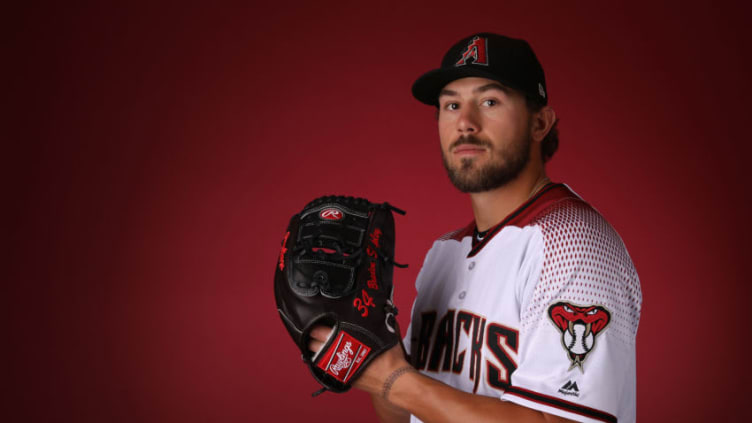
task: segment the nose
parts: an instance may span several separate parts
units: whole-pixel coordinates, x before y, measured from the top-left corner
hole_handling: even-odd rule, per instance
[[[465,107],[461,108],[459,117],[457,123],[457,128],[460,133],[464,135],[468,134],[472,134],[476,133],[480,131],[480,123],[478,117],[478,112],[476,108],[470,105],[466,105]]]

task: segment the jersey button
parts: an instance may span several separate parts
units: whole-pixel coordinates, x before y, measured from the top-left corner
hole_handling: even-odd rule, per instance
[[[464,299],[466,295],[466,291],[462,291],[459,295],[459,299]]]
[[[469,263],[468,268],[469,270],[473,270],[473,269],[475,266],[475,262],[473,261]]]

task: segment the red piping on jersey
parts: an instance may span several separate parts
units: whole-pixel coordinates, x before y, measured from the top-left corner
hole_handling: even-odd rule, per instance
[[[553,203],[561,200],[571,198],[583,201],[563,184],[548,183],[541,190],[511,213],[498,224],[490,229],[487,235],[471,249],[467,256],[469,258],[475,255],[499,232],[506,226],[516,226],[521,227],[526,225],[533,221],[540,213]],[[476,223],[472,222],[469,226],[458,233],[467,236],[466,233],[472,234]]]
[[[467,226],[463,228],[446,234],[442,236],[439,240],[448,240],[450,239],[461,242],[463,238],[468,236],[472,236],[474,232],[475,224],[474,220],[469,222]]]
[[[477,254],[476,247],[479,251],[485,243],[506,225],[524,226],[537,217],[539,213],[548,207],[552,203],[565,198],[571,198],[580,200],[580,198],[573,193],[563,184],[548,183],[536,195],[532,197],[507,216],[503,221],[490,229],[483,242],[479,242],[473,249],[468,257]],[[439,240],[453,240],[461,242],[464,237],[468,237],[473,235],[476,227],[474,219],[463,228],[446,234],[439,238]],[[540,199],[541,200],[533,206],[533,203]],[[547,192],[549,194],[544,197]]]
[[[505,391],[506,394],[514,395],[537,403],[542,404],[578,414],[605,422],[611,422],[616,423],[617,419],[614,415],[595,409],[578,404],[525,389],[520,387],[510,386]]]

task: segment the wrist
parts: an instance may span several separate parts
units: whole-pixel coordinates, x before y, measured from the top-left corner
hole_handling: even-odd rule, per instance
[[[395,371],[407,367],[411,367],[405,358],[404,353],[400,345],[398,345],[383,353],[369,364],[366,369],[353,384],[357,388],[377,396],[382,396],[385,383]],[[392,381],[392,386],[395,382],[396,381]]]
[[[412,372],[418,372],[409,364],[398,368],[391,373],[386,379],[383,384],[381,391],[381,397],[386,401],[391,402],[389,397],[391,392],[394,385],[397,381],[399,379],[407,373]]]

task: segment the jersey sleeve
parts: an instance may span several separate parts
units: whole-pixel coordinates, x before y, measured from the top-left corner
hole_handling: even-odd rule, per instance
[[[511,386],[501,395],[502,399],[545,412],[578,421],[635,421],[636,384],[635,341],[642,299],[638,277],[626,249],[618,235],[599,213],[583,202],[565,201],[536,221],[543,235],[542,251],[536,255],[540,271],[532,273],[526,281],[520,301],[520,339],[517,368],[511,378]]]

